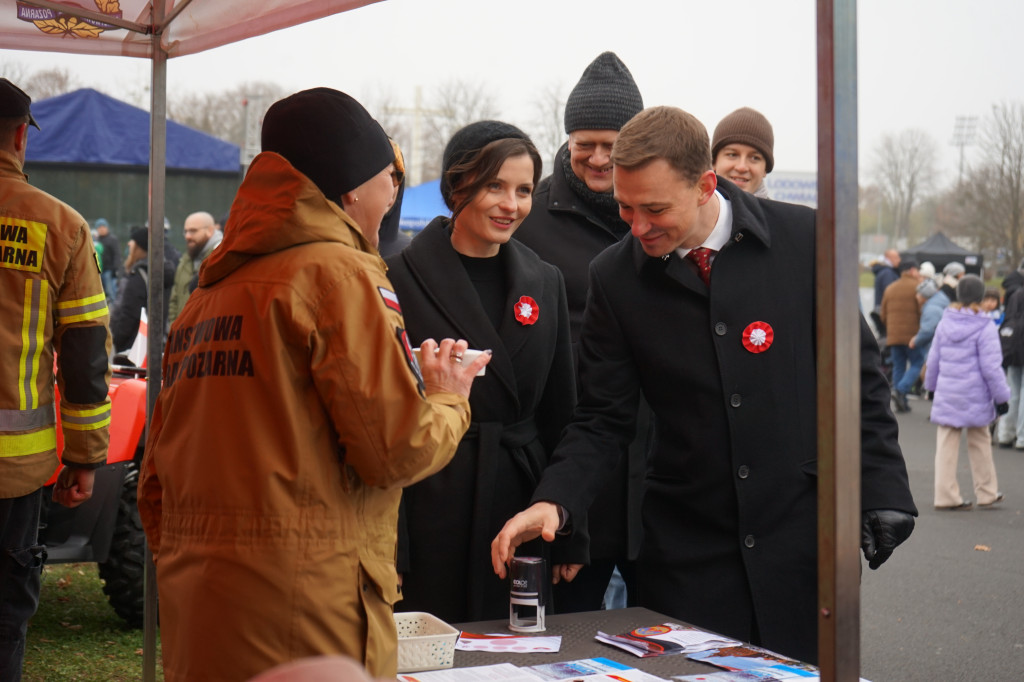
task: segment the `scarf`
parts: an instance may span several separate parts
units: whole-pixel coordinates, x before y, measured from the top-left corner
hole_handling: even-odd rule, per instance
[[[617,203],[614,198],[612,193],[600,193],[590,190],[587,186],[574,172],[571,167],[568,145],[564,145],[559,151],[558,156],[563,174],[572,190],[605,222],[607,226],[620,236],[629,230],[629,226],[620,217]]]

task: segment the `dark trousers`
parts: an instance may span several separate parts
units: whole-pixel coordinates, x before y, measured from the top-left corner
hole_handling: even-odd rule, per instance
[[[635,562],[623,560],[617,563],[615,559],[594,559],[591,564],[583,567],[572,582],[562,581],[553,587],[554,613],[571,613],[603,609],[603,599],[613,571],[617,565],[627,587],[627,606],[637,606]]]
[[[34,615],[38,604],[42,564],[45,558],[45,548],[37,543],[37,538],[42,492],[41,488],[23,497],[0,499],[0,679],[4,682],[19,682],[21,677],[28,620]]]

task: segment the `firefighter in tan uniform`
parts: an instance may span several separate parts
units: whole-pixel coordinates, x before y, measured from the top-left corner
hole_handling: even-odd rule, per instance
[[[106,461],[110,407],[107,392],[110,374],[108,315],[98,264],[87,223],[77,212],[44,192],[30,186],[23,171],[29,125],[38,126],[30,113],[30,98],[7,79],[0,79],[0,285],[4,294],[0,300],[0,448],[0,681],[20,680],[27,623],[37,607],[44,548],[36,543],[43,484],[58,466],[54,384],[59,385],[64,468],[53,491],[53,500],[73,508],[91,497],[95,470]]]
[[[357,101],[338,91],[320,88],[288,97],[272,105],[263,122],[263,152],[253,160],[231,208],[231,223],[220,246],[202,263],[198,287],[170,329],[163,360],[164,384],[150,428],[139,486],[139,508],[157,570],[164,669],[166,681],[245,680],[279,664],[308,656],[343,654],[358,660],[376,677],[396,676],[397,636],[392,611],[400,592],[395,566],[400,490],[447,465],[470,422],[468,396],[474,374],[490,360],[487,354],[462,365],[465,340],[423,341],[421,366],[407,343],[401,309],[376,248],[381,219],[394,201],[398,180],[392,146],[381,128]]]

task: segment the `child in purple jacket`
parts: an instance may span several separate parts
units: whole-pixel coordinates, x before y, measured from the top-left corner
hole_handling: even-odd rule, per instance
[[[924,384],[926,389],[935,393],[930,420],[937,425],[937,445],[935,459],[935,508],[941,510],[970,510],[974,503],[961,497],[956,475],[961,429],[967,429],[968,453],[978,507],[988,507],[1003,500],[1004,496],[998,490],[996,473],[993,460],[989,425],[1007,410],[1010,391],[1002,369],[1002,354],[997,330],[980,306],[985,290],[984,282],[976,275],[965,275],[956,286],[957,301],[947,307],[937,328],[928,354]]]

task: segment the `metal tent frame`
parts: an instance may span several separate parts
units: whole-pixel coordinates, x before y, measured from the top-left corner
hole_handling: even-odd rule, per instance
[[[819,495],[819,648],[822,680],[857,681],[860,655],[859,578],[860,476],[859,329],[857,297],[857,133],[856,0],[816,0],[818,91],[818,207],[816,264],[817,282]],[[56,18],[69,37],[78,27],[93,32],[127,30],[127,37],[89,40],[64,40],[40,33],[26,20],[0,17],[0,38],[6,48],[143,57],[152,62],[150,186],[150,262],[162,262],[164,253],[163,225],[165,181],[167,59],[190,54],[384,0],[120,0],[116,15],[52,0],[17,0],[18,10]],[[148,360],[150,376],[147,404],[147,424],[161,386],[160,340],[163,336],[163,289],[155,286],[149,291],[150,326]],[[156,624],[155,571],[148,569],[143,680],[155,680]],[[0,0],[0,8],[14,11],[14,0]]]

